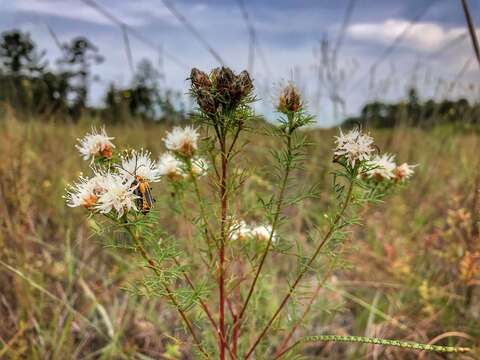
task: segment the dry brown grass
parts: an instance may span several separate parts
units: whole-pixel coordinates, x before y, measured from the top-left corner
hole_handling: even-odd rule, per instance
[[[167,334],[182,334],[181,328],[174,312],[158,300],[132,296],[121,289],[138,276],[140,271],[128,255],[104,248],[98,239],[90,236],[89,222],[80,210],[67,209],[62,198],[65,186],[77,176],[79,167],[87,168],[74,149],[75,140],[89,128],[87,124],[22,123],[10,118],[0,122],[0,289],[0,358],[22,359],[139,358],[145,356],[162,359],[189,358],[186,350]],[[411,186],[396,192],[378,207],[362,209],[366,224],[355,228],[348,240],[349,249],[344,252],[350,261],[348,267],[336,273],[322,293],[313,317],[301,333],[313,335],[327,329],[330,333],[380,336],[428,342],[452,330],[451,344],[480,346],[480,302],[478,265],[474,252],[480,250],[475,199],[475,177],[478,171],[479,133],[463,133],[444,127],[429,131],[406,128],[373,132],[382,150],[398,154],[399,161],[420,164]],[[307,163],[296,187],[318,180],[324,190],[317,201],[308,200],[300,210],[291,211],[284,231],[306,242],[304,229],[313,218],[321,217],[329,202],[330,164],[333,131],[314,130],[309,136],[318,144],[311,147]],[[249,134],[248,158],[241,160],[255,173],[245,185],[245,202],[259,193],[268,193],[273,188],[268,175],[261,171],[269,159],[265,144],[258,135]],[[328,344],[305,348],[305,355],[312,358],[315,354],[330,358],[416,358],[418,354],[374,348],[363,345],[346,346]],[[162,150],[163,127],[138,124],[107,129],[119,145],[142,145],[158,155]],[[169,218],[166,227],[181,235],[194,231],[182,220]],[[322,306],[343,303],[345,310],[334,315],[322,311]],[[279,271],[288,271],[288,262]],[[269,262],[280,261],[275,255]],[[442,344],[450,343],[445,339],[440,339]],[[443,357],[430,355],[432,359]]]

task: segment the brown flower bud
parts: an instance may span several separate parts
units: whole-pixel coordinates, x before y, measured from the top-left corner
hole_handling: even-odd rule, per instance
[[[233,86],[236,78],[232,70],[226,67],[222,67],[217,73],[216,71],[215,82],[216,88],[220,93],[225,94],[230,91],[230,90]]]
[[[197,102],[200,107],[204,112],[209,113],[214,113],[216,110],[216,106],[215,101],[211,93],[208,91],[204,89],[199,89],[197,93]]]
[[[192,68],[190,78],[191,79],[192,87],[196,89],[209,89],[211,85],[211,82],[208,76],[205,72],[201,71],[196,68]]]
[[[237,79],[237,83],[239,83],[241,88],[242,96],[248,95],[253,89],[253,83],[249,74],[246,70],[244,70],[238,75]]]
[[[296,88],[292,84],[288,84],[282,91],[280,95],[279,100],[278,109],[282,112],[296,112],[302,107],[300,94]]]

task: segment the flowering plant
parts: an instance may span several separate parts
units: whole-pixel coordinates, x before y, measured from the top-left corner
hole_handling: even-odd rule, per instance
[[[72,207],[83,207],[93,216],[104,217],[110,231],[128,234],[127,243],[113,244],[132,250],[141,256],[148,275],[134,290],[141,294],[166,298],[177,312],[193,342],[192,347],[184,346],[185,350],[206,358],[235,359],[262,358],[282,358],[295,351],[302,342],[317,341],[338,341],[361,342],[431,351],[458,352],[466,349],[363,337],[326,335],[298,338],[297,330],[305,321],[325,281],[331,274],[347,235],[346,229],[359,221],[355,210],[369,203],[378,202],[397,186],[407,182],[414,172],[414,166],[406,164],[396,165],[392,154],[379,154],[372,137],[357,127],[336,137],[332,157],[336,167],[332,173],[334,199],[332,207],[323,217],[324,223],[315,223],[307,227],[309,247],[290,237],[283,230],[288,224],[287,209],[300,206],[303,201],[318,197],[318,185],[306,190],[296,188],[294,178],[300,173],[308,144],[305,129],[314,120],[307,112],[299,92],[293,84],[288,84],[280,94],[277,108],[279,116],[278,125],[266,125],[263,133],[276,139],[276,147],[271,149],[272,159],[269,174],[277,186],[268,196],[259,198],[254,212],[250,204],[242,205],[242,191],[251,174],[240,167],[249,135],[258,131],[258,122],[251,105],[256,100],[253,94],[253,83],[246,71],[237,74],[223,66],[207,74],[197,69],[191,71],[191,93],[198,105],[193,126],[175,127],[163,139],[167,152],[154,161],[150,152],[143,150],[118,152],[104,130],[98,132],[94,130],[80,141],[79,149],[84,159],[92,161],[93,177],[81,177],[66,191],[67,204]],[[174,214],[180,213],[197,228],[194,241],[183,243],[160,227],[158,219],[172,215],[159,210],[153,198],[160,192],[152,187],[156,183],[163,187],[169,186],[175,202]],[[274,293],[270,282],[276,275],[269,260],[272,256],[288,258],[292,271],[278,280],[279,286]],[[306,288],[301,286],[309,279],[317,279],[317,287],[310,292],[310,301],[303,309],[297,308],[298,298],[305,295]]]

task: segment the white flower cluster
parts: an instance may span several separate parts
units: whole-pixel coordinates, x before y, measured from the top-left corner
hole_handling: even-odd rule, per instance
[[[94,128],[92,128],[90,133],[89,133],[81,139],[76,140],[80,143],[76,147],[85,161],[90,159],[93,161],[95,157],[110,159],[112,156],[114,145],[111,141],[115,138],[107,136],[105,129],[103,127],[99,132]]]
[[[413,174],[415,165],[411,165],[404,163],[398,167],[394,160],[395,156],[391,154],[376,155],[372,156],[372,154],[375,150],[373,137],[363,133],[358,129],[354,129],[345,134],[340,129],[340,135],[335,137],[336,148],[333,155],[337,158],[344,158],[347,164],[353,168],[357,165],[362,164],[363,171],[362,176],[379,181],[384,180],[392,180],[402,182],[410,178]]]
[[[136,211],[135,201],[137,197],[134,193],[134,188],[131,181],[129,181],[123,176],[117,173],[106,173],[96,172],[92,178],[86,178],[81,175],[77,182],[67,188],[66,201],[68,206],[73,207],[77,207],[81,206],[86,208],[91,211],[107,214],[114,210],[119,218],[123,216],[125,212],[132,210]]]
[[[242,241],[248,239],[256,239],[262,241],[268,241],[271,235],[272,234],[272,241],[275,244],[278,240],[277,234],[272,233],[272,229],[271,225],[257,225],[249,226],[245,221],[242,220],[238,221],[234,221],[231,227],[230,232],[230,238],[235,241],[238,240]]]
[[[106,214],[113,213],[119,218],[130,211],[138,211],[136,203],[139,198],[136,190],[141,182],[151,183],[160,181],[161,175],[157,163],[151,159],[151,154],[147,151],[142,150],[131,152],[128,156],[121,158],[121,162],[108,170],[94,168],[92,178],[81,176],[74,184],[67,187],[65,198],[68,206],[73,207],[84,207],[91,211]],[[81,145],[77,147],[86,160],[99,156],[105,158],[111,158],[111,149],[115,146],[109,141],[113,138],[107,136],[104,128],[99,134],[95,129],[80,140]],[[106,154],[108,148],[110,152]]]
[[[93,168],[93,177],[89,178],[82,176],[73,184],[67,187],[65,197],[68,207],[83,207],[91,211],[106,214],[113,213],[119,218],[130,211],[139,211],[142,201],[140,192],[151,189],[142,185],[160,181],[164,175],[171,180],[177,180],[190,177],[188,175],[201,176],[207,173],[208,163],[203,159],[195,154],[198,148],[197,142],[199,134],[195,128],[188,126],[184,128],[176,127],[171,131],[167,133],[164,141],[169,152],[165,153],[156,161],[152,160],[151,153],[142,149],[138,151],[131,151],[127,156],[121,157],[118,163],[108,166],[108,170]],[[103,127],[100,132],[92,128],[91,132],[79,140],[80,144],[76,146],[85,160],[98,158],[111,159],[114,146]]]
[[[402,165],[397,165],[394,160],[395,156],[390,154],[385,154],[381,156],[377,155],[373,158],[369,160],[367,166],[370,168],[366,172],[367,177],[374,179],[378,181],[385,180],[393,180],[401,182],[408,180],[414,173],[414,169],[417,165],[410,165],[406,163],[400,164]]]

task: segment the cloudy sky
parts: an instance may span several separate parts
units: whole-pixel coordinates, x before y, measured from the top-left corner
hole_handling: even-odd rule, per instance
[[[193,66],[206,70],[219,65],[219,58],[227,65],[238,71],[249,67],[249,28],[241,9],[242,2],[255,33],[256,43],[251,67],[259,94],[264,101],[257,109],[267,114],[272,114],[274,95],[282,82],[294,80],[304,93],[312,112],[316,113],[320,127],[335,124],[343,116],[357,113],[366,101],[379,98],[391,102],[402,97],[410,85],[417,85],[423,97],[466,97],[479,100],[479,87],[472,88],[471,84],[480,84],[479,68],[474,59],[460,2],[456,0],[335,0],[169,0],[175,9],[202,37],[203,42],[160,0],[96,0],[97,4],[128,25],[135,33],[129,36],[134,62],[144,58],[150,59],[163,72],[163,86],[185,93],[187,86],[185,79]],[[81,0],[0,0],[0,31],[18,28],[29,32],[40,49],[46,49],[50,64],[54,65],[60,53],[48,29],[52,29],[62,43],[78,35],[86,36],[98,47],[106,61],[93,69],[100,79],[93,87],[90,101],[100,104],[102,91],[111,81],[120,86],[128,85],[131,76],[121,30],[118,25]],[[480,29],[480,0],[469,0],[475,24]],[[330,60],[336,47],[338,60],[334,63]],[[322,53],[322,40],[327,40],[328,44]],[[136,38],[137,33],[144,41]]]

